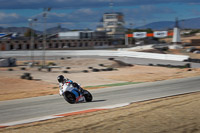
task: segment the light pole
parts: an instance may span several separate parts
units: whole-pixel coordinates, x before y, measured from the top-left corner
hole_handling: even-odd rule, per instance
[[[30,42],[31,54],[32,66],[34,66],[34,50],[33,52],[34,48],[34,36],[33,23],[35,21],[37,21],[37,19],[28,19],[30,28],[31,32],[30,30],[31,34],[31,36],[30,34],[31,38]]]
[[[43,67],[45,68],[46,63],[45,65],[46,60],[45,62],[45,57],[46,43],[46,23],[47,13],[52,9],[50,8],[44,8],[43,12],[44,22],[44,26],[43,39]]]

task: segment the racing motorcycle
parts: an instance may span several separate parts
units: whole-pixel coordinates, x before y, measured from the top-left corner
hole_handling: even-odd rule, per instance
[[[63,87],[63,96],[66,101],[71,104],[82,102],[91,102],[93,98],[92,94],[88,91],[84,89],[83,90],[82,88],[80,92],[77,88],[77,85],[70,85],[67,83],[68,84],[64,84]]]

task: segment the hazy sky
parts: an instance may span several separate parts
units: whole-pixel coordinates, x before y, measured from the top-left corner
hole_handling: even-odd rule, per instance
[[[38,22],[34,26],[34,28],[42,30],[44,20],[42,14],[44,8],[51,7],[52,9],[47,16],[47,27],[54,27],[60,25],[66,28],[75,29],[82,28],[80,29],[88,28],[95,29],[102,17],[103,13],[112,11],[119,12],[123,12],[124,16],[126,27],[130,27],[130,23],[133,23],[134,27],[135,27],[157,21],[174,21],[177,16],[180,19],[184,19],[191,18],[200,17],[200,0],[112,0],[114,7],[111,9],[109,5],[111,0],[0,0],[0,27],[18,26],[28,26],[28,18],[38,18]]]

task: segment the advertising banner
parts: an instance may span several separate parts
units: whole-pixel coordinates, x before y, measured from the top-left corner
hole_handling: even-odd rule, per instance
[[[147,37],[147,32],[133,32],[133,37],[136,38],[143,38]]]
[[[154,33],[154,37],[159,38],[163,38],[168,36],[168,32],[166,31],[155,31]]]

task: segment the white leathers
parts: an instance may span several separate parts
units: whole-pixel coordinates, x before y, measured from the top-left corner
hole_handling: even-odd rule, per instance
[[[63,82],[59,83],[59,89],[60,87],[59,92],[60,96],[64,95],[63,94],[63,92],[68,91],[66,90],[71,91],[74,89],[73,84],[72,86],[73,81],[68,79],[64,79]]]

